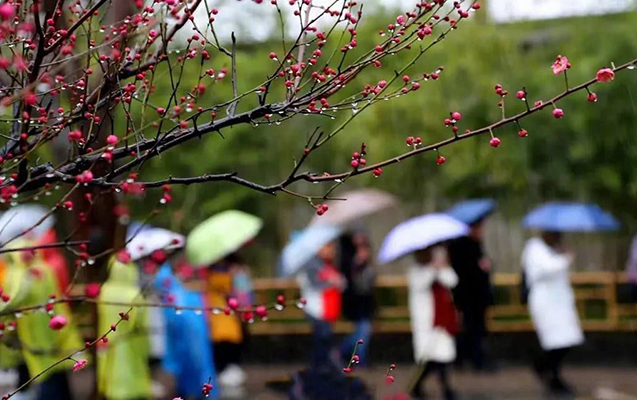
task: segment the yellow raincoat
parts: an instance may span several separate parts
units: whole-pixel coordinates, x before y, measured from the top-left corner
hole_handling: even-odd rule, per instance
[[[19,318],[11,317],[17,321],[17,335],[21,349],[21,357],[26,362],[30,375],[34,376],[54,363],[76,351],[82,349],[83,345],[79,331],[74,324],[68,303],[57,303],[53,309],[53,315],[63,315],[67,320],[67,325],[59,331],[52,330],[49,326],[51,315],[39,310],[24,312]],[[6,264],[2,286],[5,293],[11,296],[9,302],[0,305],[0,310],[8,310],[42,304],[46,304],[50,296],[62,297],[51,270],[36,250],[34,255],[18,252],[6,253],[4,257]],[[72,360],[60,364],[39,378],[40,381],[46,378],[49,373],[71,368],[73,364]],[[1,346],[3,365],[7,356],[11,363],[18,360],[15,352],[7,351],[6,346]],[[15,241],[12,245],[16,247],[27,247],[35,244],[25,241]],[[85,354],[76,356],[86,358]]]
[[[210,323],[210,330],[211,339],[217,343],[222,342],[241,343],[243,339],[243,335],[241,323],[239,319],[236,315],[226,315],[222,313],[220,314],[212,314],[209,319]],[[207,283],[207,298],[210,306],[224,308],[227,306],[227,296],[232,292],[232,274],[228,272],[211,271],[208,276]]]
[[[149,355],[149,346],[147,316],[145,308],[134,308],[129,314],[129,320],[121,322],[117,327],[116,331],[109,334],[107,344],[98,348],[98,391],[107,398],[116,400],[150,398],[151,394],[150,368],[148,363]],[[113,258],[111,262],[109,278],[102,287],[99,301],[132,303],[144,301],[138,285],[138,268],[134,263],[124,264]],[[108,331],[111,325],[116,323],[120,318],[119,313],[128,311],[129,307],[116,305],[99,304],[98,310],[99,326],[100,335]]]
[[[0,259],[0,287],[3,287],[5,274],[6,274],[6,264],[4,260],[2,259]]]
[[[20,350],[12,348],[7,345],[7,339],[3,340],[0,340],[0,369],[9,369],[17,367],[22,359]],[[6,263],[4,259],[0,259],[0,288],[6,289],[8,281],[5,281],[8,271]],[[6,323],[12,318],[0,317],[0,320]],[[0,302],[0,310],[6,307]]]

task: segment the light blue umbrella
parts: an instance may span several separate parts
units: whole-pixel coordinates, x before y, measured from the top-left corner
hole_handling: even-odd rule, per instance
[[[379,253],[379,261],[384,264],[395,260],[405,255],[418,250],[424,249],[438,243],[448,240],[467,235],[470,230],[467,225],[445,214],[439,213],[434,213],[417,217],[404,222],[393,228],[384,240]]]
[[[493,212],[496,207],[496,203],[490,199],[472,199],[457,203],[445,212],[447,214],[460,221],[466,224],[471,225],[481,220]]]
[[[282,271],[285,276],[289,276],[294,274],[307,264],[318,252],[323,246],[340,236],[341,232],[341,228],[334,225],[321,224],[319,225],[313,225],[307,228],[303,231],[287,245],[283,250],[281,259]]]
[[[280,278],[285,276],[285,274],[283,268],[283,264],[282,255],[280,255],[277,261],[276,266],[276,276]],[[289,236],[288,243],[295,241],[301,235],[302,231],[300,230],[295,230],[291,232]]]
[[[607,231],[616,230],[620,228],[620,223],[610,214],[604,211],[598,206],[594,204],[579,203],[573,202],[550,202],[536,208],[526,215],[523,222],[523,226],[527,228],[546,231],[563,232],[584,232]]]

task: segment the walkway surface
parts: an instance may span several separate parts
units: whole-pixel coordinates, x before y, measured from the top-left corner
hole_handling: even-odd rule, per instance
[[[516,366],[503,368],[494,373],[476,373],[469,371],[452,371],[451,378],[458,393],[458,400],[521,400],[554,399],[544,392],[530,369]],[[570,366],[565,368],[564,376],[578,392],[577,396],[570,399],[583,400],[637,400],[637,368]],[[232,397],[230,392],[225,394],[223,399],[258,400],[282,400],[287,398],[285,393],[274,388],[285,386],[284,381],[290,374],[298,370],[300,365],[248,365],[245,370],[248,376],[247,384],[243,393]],[[395,382],[389,386],[385,380],[386,367],[379,366],[363,371],[356,371],[352,374],[363,379],[374,399],[386,400],[403,391],[415,370],[412,365],[398,365],[394,372]],[[92,384],[92,374],[88,370],[78,374],[73,374],[72,386],[77,395],[76,400],[90,399],[90,388]],[[436,379],[432,375],[427,382],[428,399],[440,398]],[[12,384],[5,374],[0,374],[0,393],[6,393]],[[162,400],[171,400],[167,393],[156,397]],[[164,377],[157,380],[165,383],[170,381]]]
[[[452,381],[457,390],[459,400],[511,400],[552,399],[543,390],[535,376],[530,369],[522,367],[502,368],[494,373],[475,373],[471,371],[452,371],[451,376]],[[613,400],[637,400],[637,368],[587,367],[565,367],[564,377],[577,391],[576,399]],[[269,389],[263,389],[268,381],[282,379],[296,370],[293,366],[252,366],[245,369],[249,376],[246,394],[240,398],[248,400],[271,400],[286,399],[286,395]],[[415,367],[398,365],[394,372],[395,382],[389,386],[385,379],[386,368],[375,368],[355,374],[363,378],[375,399],[390,399],[396,394],[404,390],[415,371]],[[439,398],[438,383],[433,375],[426,382],[427,391],[431,399]]]

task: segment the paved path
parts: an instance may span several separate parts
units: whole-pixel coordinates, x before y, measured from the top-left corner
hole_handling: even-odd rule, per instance
[[[535,377],[527,367],[508,367],[491,374],[478,374],[467,371],[452,371],[451,380],[458,393],[458,400],[553,400],[542,389]],[[603,367],[571,367],[565,368],[564,376],[577,391],[576,400],[637,400],[637,366],[633,368]],[[252,400],[286,400],[286,394],[268,388],[267,382],[284,380],[290,374],[298,370],[301,366],[287,365],[254,365],[246,367],[248,381],[243,395],[235,396],[224,396],[223,400],[229,399]],[[403,391],[415,369],[410,365],[398,365],[394,372],[395,382],[388,386],[385,381],[386,368],[377,367],[362,371],[357,371],[352,374],[361,377],[366,383],[374,398],[380,400],[391,399],[392,395]],[[87,370],[73,375],[72,386],[78,395],[76,400],[90,400],[89,390],[92,384],[92,373]],[[433,375],[427,382],[427,390],[431,400],[440,398],[436,379]],[[0,373],[0,394],[10,389],[10,379],[3,379],[7,376]],[[157,396],[157,400],[170,400],[169,395]],[[169,382],[165,377],[158,379],[163,382]]]
[[[518,367],[509,367],[500,369],[497,373],[479,374],[467,371],[452,371],[451,380],[457,390],[459,400],[521,400],[552,399],[543,390],[536,378],[528,368]],[[585,367],[567,367],[564,371],[565,378],[577,391],[576,399],[607,400],[637,400],[637,368]],[[286,396],[269,389],[263,389],[267,381],[285,378],[287,374],[296,370],[293,366],[252,366],[245,369],[249,376],[246,394],[240,398],[248,400],[272,400],[285,399]],[[385,381],[386,368],[374,368],[356,374],[365,380],[375,399],[385,399],[404,390],[415,370],[412,366],[398,366],[394,372],[395,382],[388,386]],[[437,380],[432,375],[427,382],[427,391],[432,399],[439,398]]]

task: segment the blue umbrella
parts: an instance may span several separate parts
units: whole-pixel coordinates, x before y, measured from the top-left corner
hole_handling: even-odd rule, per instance
[[[579,203],[573,202],[549,202],[532,210],[524,219],[523,226],[527,228],[558,232],[588,232],[618,230],[621,224],[610,214],[604,211],[598,206],[594,204]]]
[[[496,207],[496,203],[490,199],[473,199],[471,200],[467,200],[456,204],[445,212],[447,214],[460,221],[466,224],[471,225],[481,220],[493,212]]]
[[[283,250],[281,258],[282,271],[285,276],[293,275],[308,263],[318,252],[323,246],[340,236],[341,232],[341,228],[334,225],[321,224],[319,225],[313,225],[307,228],[292,240]]]

